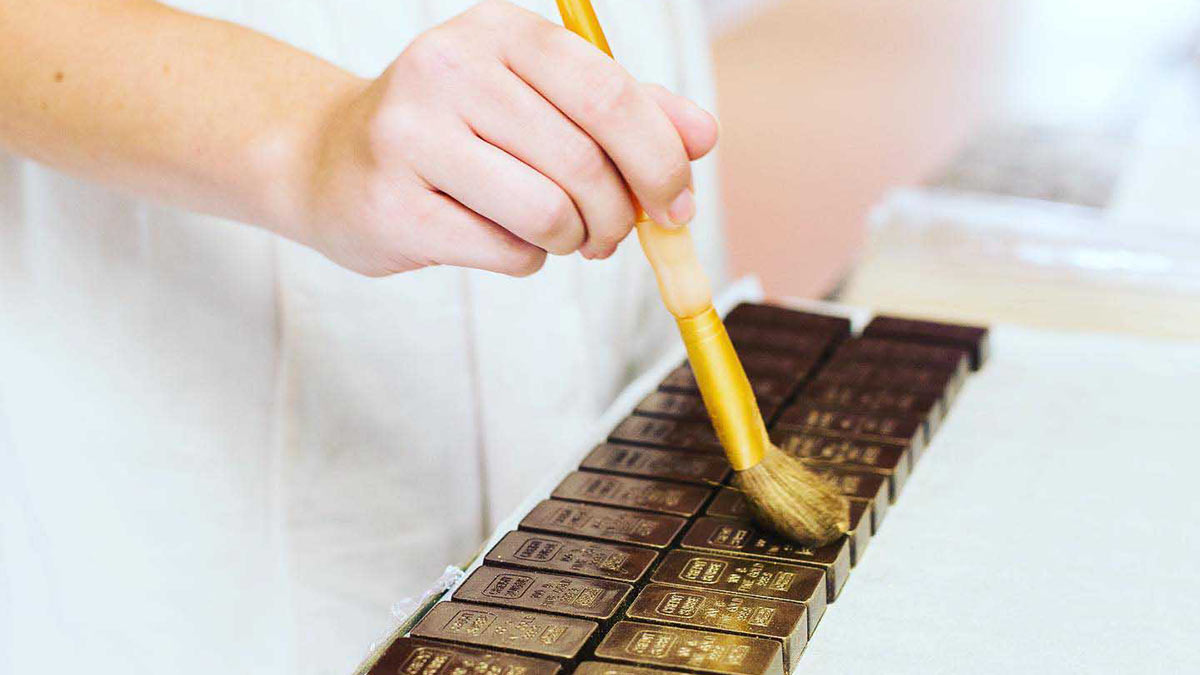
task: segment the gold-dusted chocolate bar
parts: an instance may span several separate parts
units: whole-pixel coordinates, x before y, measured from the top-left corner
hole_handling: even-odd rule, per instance
[[[619,581],[634,582],[642,578],[657,556],[656,552],[645,548],[515,530],[506,534],[485,556],[485,563],[546,571],[561,572]]]
[[[478,568],[460,584],[453,594],[453,600],[505,606],[606,621],[614,617],[633,589],[632,585],[621,582],[553,573],[485,566]]]
[[[844,495],[848,497],[867,500],[873,504],[874,524],[877,529],[888,509],[890,502],[888,484],[886,477],[873,473],[857,471],[841,466],[809,466],[812,471],[831,483]]]
[[[581,469],[641,477],[711,485],[721,484],[731,473],[731,468],[724,455],[682,452],[622,444],[604,443],[593,449],[580,465]]]
[[[675,671],[644,667],[594,661],[586,661],[579,664],[574,671],[574,675],[684,675],[679,671]]]
[[[512,675],[558,675],[562,670],[562,665],[554,661],[532,658],[508,653],[405,637],[401,637],[394,641],[371,669],[367,675]]]
[[[850,543],[851,566],[856,565],[859,557],[875,531],[876,524],[872,500],[850,497],[850,530],[846,533]],[[752,514],[742,493],[738,489],[725,487],[721,490],[705,510],[706,515],[714,517],[751,520]]]
[[[801,459],[814,466],[842,466],[855,470],[868,471],[886,476],[888,480],[889,497],[893,502],[902,489],[911,471],[913,457],[907,447],[903,445],[858,439],[840,438],[789,429],[776,429],[771,432],[771,440],[785,452]]]
[[[805,604],[808,610],[808,631],[811,636],[824,612],[827,604],[825,574],[820,568],[702,552],[674,550],[667,553],[652,575],[651,581],[689,588],[708,589],[757,597]]]
[[[630,619],[669,624],[704,630],[714,630],[777,640],[782,645],[784,666],[789,672],[795,668],[807,643],[808,631],[807,607],[803,604],[705,589],[683,588],[653,582],[642,589],[626,611],[626,616]]]
[[[684,518],[674,516],[550,499],[542,501],[531,510],[520,523],[520,529],[594,538],[609,541],[638,544],[663,549],[672,542],[687,522]]]
[[[683,516],[696,515],[713,490],[709,487],[583,471],[576,471],[567,475],[551,493],[553,498],[658,512]]]
[[[411,636],[506,650],[563,660],[576,659],[599,626],[595,621],[530,611],[479,605],[454,601],[444,601],[436,604],[411,631]]]
[[[785,675],[782,659],[782,646],[777,642],[769,639],[630,621],[618,621],[595,649],[596,658],[635,664],[719,675]]]
[[[863,556],[873,534],[874,525],[872,515],[873,508],[871,502],[864,500],[850,499],[850,528],[847,533],[850,543],[851,566],[856,566]]]
[[[817,548],[794,543],[763,529],[752,521],[744,519],[731,519],[706,516],[696,520],[686,532],[680,546],[687,549],[727,553],[818,567],[826,573],[827,601],[834,601],[847,580],[850,569],[849,546],[848,537],[843,537],[829,544]]]
[[[691,450],[723,454],[723,449],[710,423],[647,417],[635,414],[626,418],[609,434],[608,441],[663,448]]]
[[[848,412],[818,407],[798,401],[783,410],[773,427],[778,430],[803,430],[821,434],[903,445],[919,456],[927,442],[924,420],[914,417],[883,416],[872,414]]]

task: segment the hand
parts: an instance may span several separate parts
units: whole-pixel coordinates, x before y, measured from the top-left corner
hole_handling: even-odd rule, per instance
[[[477,268],[517,276],[529,275],[542,267],[547,253],[565,255],[577,251],[590,260],[608,257],[632,228],[635,216],[629,190],[657,223],[683,225],[695,212],[689,161],[707,154],[716,143],[717,122],[704,110],[658,86],[639,83],[611,59],[563,27],[504,2],[488,1],[418,37],[379,78],[354,91],[328,116],[316,136],[303,199],[306,215],[296,237],[350,269],[375,277],[440,264]]]

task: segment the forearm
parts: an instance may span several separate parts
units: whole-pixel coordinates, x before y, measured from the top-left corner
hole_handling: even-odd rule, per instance
[[[27,0],[0,4],[0,43],[5,45],[0,68],[0,146],[80,176],[181,206],[266,226],[288,236],[303,239],[304,196],[325,119],[366,83],[314,56],[241,27],[180,12],[146,0]]]

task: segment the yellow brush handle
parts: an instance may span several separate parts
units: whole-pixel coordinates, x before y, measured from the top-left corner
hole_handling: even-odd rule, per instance
[[[690,232],[686,227],[666,228],[652,221],[639,206],[636,226],[643,251],[654,270],[663,302],[676,319],[697,383],[718,436],[734,469],[742,471],[761,462],[770,441],[749,382],[719,316],[712,305],[710,286],[696,255]],[[556,0],[565,27],[584,38],[611,57],[612,53],[589,0]]]

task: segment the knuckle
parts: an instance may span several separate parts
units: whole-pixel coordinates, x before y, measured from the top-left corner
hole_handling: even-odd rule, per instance
[[[548,255],[545,251],[532,246],[524,246],[512,253],[506,263],[503,273],[515,277],[527,277],[539,271],[545,264]]]
[[[402,54],[403,58],[413,71],[420,75],[439,80],[453,75],[461,71],[464,65],[464,52],[452,30],[444,26],[429,30],[416,38]]]
[[[548,243],[561,238],[569,226],[574,212],[574,204],[567,195],[560,190],[548,191],[548,195],[542,198],[540,203],[533,207],[529,229],[531,236]]]
[[[651,174],[649,182],[651,190],[665,198],[672,198],[680,193],[690,184],[690,166],[685,159],[680,158],[666,162]]]
[[[409,115],[395,109],[389,109],[378,113],[368,121],[366,131],[367,145],[373,156],[377,157],[389,155],[408,147],[420,135],[420,125]]]
[[[569,144],[565,149],[567,168],[571,175],[581,177],[585,179],[594,179],[608,172],[608,160],[607,156],[594,141],[585,136],[580,140]]]
[[[586,89],[589,93],[582,105],[585,116],[602,121],[611,118],[630,108],[636,100],[638,92],[633,80],[623,72],[607,69],[603,72],[587,76]]]
[[[467,11],[464,15],[473,19],[477,19],[486,22],[499,21],[512,14],[514,7],[512,4],[504,0],[484,0]]]

